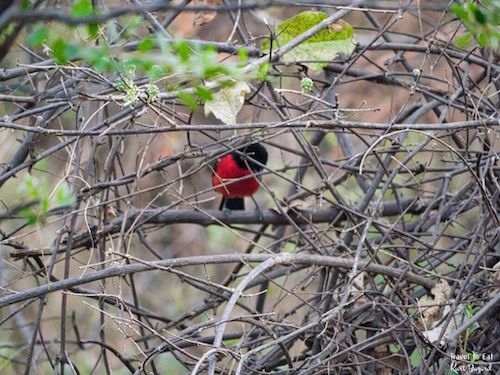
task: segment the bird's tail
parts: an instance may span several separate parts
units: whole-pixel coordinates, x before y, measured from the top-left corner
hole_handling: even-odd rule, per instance
[[[220,205],[219,210],[227,209],[232,210],[243,210],[245,209],[244,202],[244,198],[223,198]]]

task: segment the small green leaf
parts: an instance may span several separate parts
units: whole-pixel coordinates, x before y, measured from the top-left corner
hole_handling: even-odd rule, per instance
[[[67,183],[63,182],[64,183],[59,184],[55,192],[55,202],[57,206],[67,206],[72,205],[75,203],[76,199],[74,195],[71,191]]]
[[[455,3],[451,5],[450,10],[461,20],[467,20],[469,16],[467,11],[464,9],[462,5]]]
[[[474,9],[473,13],[477,22],[484,25],[487,21],[486,15],[478,8]]]
[[[31,1],[29,0],[23,0],[21,4],[21,9],[24,11],[29,10],[29,9],[31,6]]]
[[[207,101],[212,100],[213,96],[212,92],[208,89],[200,85],[197,85],[195,89],[197,94],[202,100]]]
[[[265,81],[269,80],[269,76],[268,73],[271,66],[270,63],[264,63],[259,66],[257,74],[257,78],[263,81]]]
[[[154,48],[155,44],[154,40],[150,37],[146,37],[140,42],[137,48],[140,52],[146,52]]]
[[[190,45],[186,42],[182,41],[177,44],[177,51],[180,61],[184,63],[188,61],[191,55],[192,50]]]
[[[31,200],[38,200],[40,196],[39,185],[39,181],[30,175],[26,175],[25,177],[19,186],[19,192],[26,197]]]
[[[68,43],[62,38],[57,38],[52,44],[52,49],[53,55],[57,63],[61,65],[65,63],[69,60],[74,58],[78,56],[80,51],[80,47],[74,43]]]
[[[47,197],[43,197],[40,201],[38,208],[39,208],[39,215],[42,216],[46,214],[48,212],[49,208],[49,198]]]
[[[104,56],[102,57],[97,59],[93,64],[94,69],[99,73],[102,73],[108,71],[112,71],[113,65],[111,61],[108,57]]]
[[[482,32],[477,35],[477,42],[483,47],[488,47],[489,45],[488,37],[486,33]]]
[[[72,15],[75,17],[84,17],[93,14],[93,6],[91,0],[78,0],[73,3],[72,10]]]
[[[99,25],[95,23],[91,23],[87,25],[87,30],[90,39],[94,39],[97,37],[99,28]]]
[[[247,63],[249,57],[249,53],[247,49],[246,48],[242,48],[238,50],[238,59],[240,63]]]
[[[420,365],[422,361],[422,357],[420,352],[417,347],[417,349],[414,349],[410,356],[410,361],[412,368],[418,368]]]
[[[149,72],[150,68],[151,70],[154,65],[155,65],[153,61],[149,59],[142,59],[141,65],[139,65],[142,69],[145,72]]]
[[[4,43],[6,39],[7,38],[13,34],[15,30],[15,25],[14,23],[10,23],[2,30],[0,30],[0,45]]]
[[[465,48],[466,47],[471,43],[472,39],[472,34],[469,32],[465,32],[465,33],[456,39],[456,45],[461,48]]]
[[[34,225],[37,223],[39,216],[32,208],[27,208],[20,211],[21,216],[25,218],[26,220],[28,225]]]
[[[140,26],[144,24],[144,18],[138,15],[131,15],[129,16],[125,16],[121,18],[121,22],[123,22],[124,27],[123,38],[127,38],[128,36],[133,35],[136,33]]]
[[[61,38],[57,38],[52,45],[52,51],[55,59],[58,64],[63,64],[67,61],[66,50],[66,42]]]
[[[213,78],[221,74],[226,75],[230,75],[228,69],[225,67],[221,65],[208,65],[207,67],[206,65],[200,78],[207,79]]]
[[[198,104],[195,96],[189,93],[183,92],[182,91],[178,93],[179,98],[184,104],[190,108],[190,109],[195,110],[198,108]]]
[[[152,80],[155,80],[163,76],[164,74],[163,68],[160,66],[155,64],[151,66],[147,73]]]
[[[28,44],[32,46],[33,47],[37,47],[47,40],[48,36],[48,28],[42,25],[37,25],[29,35],[28,34],[27,40]]]
[[[401,349],[400,345],[396,344],[390,344],[389,347],[390,352],[393,353],[398,353]]]

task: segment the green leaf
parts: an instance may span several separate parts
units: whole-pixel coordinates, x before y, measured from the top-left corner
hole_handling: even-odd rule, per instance
[[[184,63],[188,61],[191,55],[192,50],[190,45],[186,42],[182,41],[177,44],[177,51],[180,61]]]
[[[52,51],[55,59],[58,64],[63,64],[67,61],[66,50],[66,42],[61,38],[57,38],[52,45]]]
[[[32,46],[33,47],[37,47],[47,40],[48,36],[48,28],[42,25],[37,25],[29,35],[28,34],[27,40],[28,44]]]
[[[29,0],[23,0],[21,4],[21,9],[24,11],[29,10],[29,9],[31,6],[31,1]]]
[[[284,61],[290,63],[301,61],[312,61],[307,64],[311,69],[319,71],[329,62],[335,58],[340,54],[349,55],[354,51],[356,44],[354,37],[354,29],[350,24],[342,20],[338,20],[327,27],[321,30],[287,53],[283,57]],[[278,46],[283,46],[298,36],[315,26],[329,17],[326,13],[314,11],[306,11],[286,20],[276,27],[276,39]],[[269,41],[265,40],[261,48],[267,51],[269,48]]]
[[[462,5],[455,3],[451,5],[450,9],[461,21],[468,19],[469,16],[467,11],[464,9]]]
[[[97,37],[99,28],[99,25],[95,23],[91,23],[87,25],[87,29],[89,36],[90,39],[94,39]]]
[[[393,353],[398,353],[401,349],[400,345],[396,344],[390,344],[389,347],[390,352]]]
[[[473,9],[473,13],[477,22],[484,25],[487,21],[486,15],[478,8]]]
[[[74,204],[76,200],[75,196],[74,195],[71,191],[67,183],[63,182],[64,183],[59,184],[55,192],[54,198],[57,206],[69,206]]]
[[[257,76],[257,78],[263,81],[265,81],[269,80],[270,77],[268,73],[270,68],[271,68],[271,64],[266,62],[266,63],[261,64],[258,69]]]
[[[19,186],[19,192],[26,197],[31,200],[38,200],[40,196],[40,193],[39,188],[40,188],[38,179],[36,179],[30,175],[26,175],[23,180]]]
[[[477,42],[483,47],[487,47],[489,46],[489,42],[487,34],[483,32],[482,32],[477,35]]]
[[[58,38],[52,43],[52,47],[51,45],[53,55],[57,63],[61,65],[65,63],[69,60],[74,58],[80,55],[80,48],[77,44],[72,42],[68,43],[62,38]]]
[[[73,3],[72,10],[72,15],[75,17],[81,17],[88,16],[94,13],[93,10],[93,6],[91,0],[78,0]]]
[[[151,70],[154,65],[154,63],[152,60],[148,59],[142,59],[142,61],[140,65],[137,65],[141,67],[143,71],[148,72]]]
[[[28,225],[34,225],[37,223],[39,216],[32,208],[27,208],[20,211],[21,216],[25,218]]]
[[[245,64],[248,62],[249,54],[248,50],[246,48],[242,48],[238,50],[238,59],[241,64]]]
[[[213,78],[221,74],[226,75],[230,75],[228,68],[224,66],[220,65],[208,65],[210,66],[205,66],[203,72],[201,76],[201,78],[208,79]]]
[[[15,30],[15,25],[14,23],[10,23],[2,30],[0,30],[0,45],[4,43],[6,41],[6,37],[7,38],[13,34]]]
[[[105,56],[105,50],[101,47],[81,47],[79,53],[80,58],[89,63],[89,64],[93,64],[97,62],[101,57]]]
[[[410,361],[412,368],[417,368],[420,366],[422,359],[422,357],[419,350],[418,349],[414,349],[410,356]]]
[[[183,92],[182,91],[178,93],[179,99],[187,106],[193,110],[195,110],[198,108],[198,104],[195,96],[189,93]]]
[[[140,52],[146,52],[150,50],[155,47],[155,43],[152,37],[146,37],[140,42],[137,48]]]
[[[99,73],[102,73],[108,71],[112,71],[113,69],[113,65],[111,61],[108,57],[104,56],[100,58],[93,64],[95,70]]]
[[[48,212],[49,208],[49,198],[47,197],[43,197],[40,201],[38,208],[39,210],[39,216],[43,216],[44,215]]]
[[[200,85],[197,85],[195,89],[197,94],[202,100],[207,101],[207,100],[209,101],[213,99],[213,95],[211,91]]]
[[[465,48],[466,47],[471,43],[472,39],[472,34],[469,32],[465,32],[465,33],[456,39],[456,45],[461,48]]]
[[[151,66],[151,67],[148,71],[148,76],[152,79],[150,80],[154,80],[158,79],[164,75],[164,71],[162,67],[158,65],[155,64]]]

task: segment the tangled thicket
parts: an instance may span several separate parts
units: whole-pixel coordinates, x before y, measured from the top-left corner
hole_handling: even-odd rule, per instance
[[[492,373],[499,372],[500,334],[499,130],[498,111],[498,51],[473,45],[459,49],[454,41],[467,31],[443,1],[300,1],[214,1],[142,2],[138,0],[110,2],[82,21],[72,16],[70,2],[37,0],[26,10],[10,0],[0,6],[0,29],[5,28],[0,48],[0,204],[1,293],[0,300],[0,367],[12,373],[135,373],[312,374],[383,373],[446,374],[458,366],[486,366]],[[214,46],[221,61],[232,61],[245,46],[249,65],[269,61],[269,78],[248,80],[251,90],[235,125],[223,125],[186,105],[193,97],[181,99],[167,85],[190,91],[193,80],[181,74],[157,77],[154,96],[138,96],[152,85],[140,68],[127,77],[77,57],[57,63],[57,52],[37,43],[36,20],[64,39],[77,37],[78,32],[63,25],[97,24],[94,38],[84,43],[95,46],[106,45],[110,63],[144,48],[147,35],[157,35],[168,43],[185,37],[193,45]],[[323,10],[354,25],[358,44],[353,54],[330,62],[321,73],[310,71],[304,63],[284,64],[281,58],[287,47],[270,52],[258,48],[279,21],[308,9]],[[246,211],[216,211],[218,198],[211,185],[211,163],[239,145],[257,140],[264,144],[270,155],[256,199],[259,210],[249,200]],[[312,78],[312,91],[301,90],[301,79]],[[479,361],[464,357],[471,353],[484,355]]]

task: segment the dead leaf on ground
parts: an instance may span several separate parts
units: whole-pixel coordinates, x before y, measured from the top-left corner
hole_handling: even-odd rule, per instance
[[[195,13],[194,20],[192,25],[200,27],[214,20],[218,12],[209,10],[205,10],[201,11]],[[194,7],[208,7],[215,8],[219,6],[222,2],[222,0],[193,0],[192,3]]]
[[[421,310],[422,322],[426,329],[432,328],[437,321],[441,318],[442,314],[443,305],[447,304],[449,300],[451,289],[447,281],[443,279],[433,288],[432,288],[431,292],[434,298],[428,296],[424,296],[419,299],[418,305]]]

